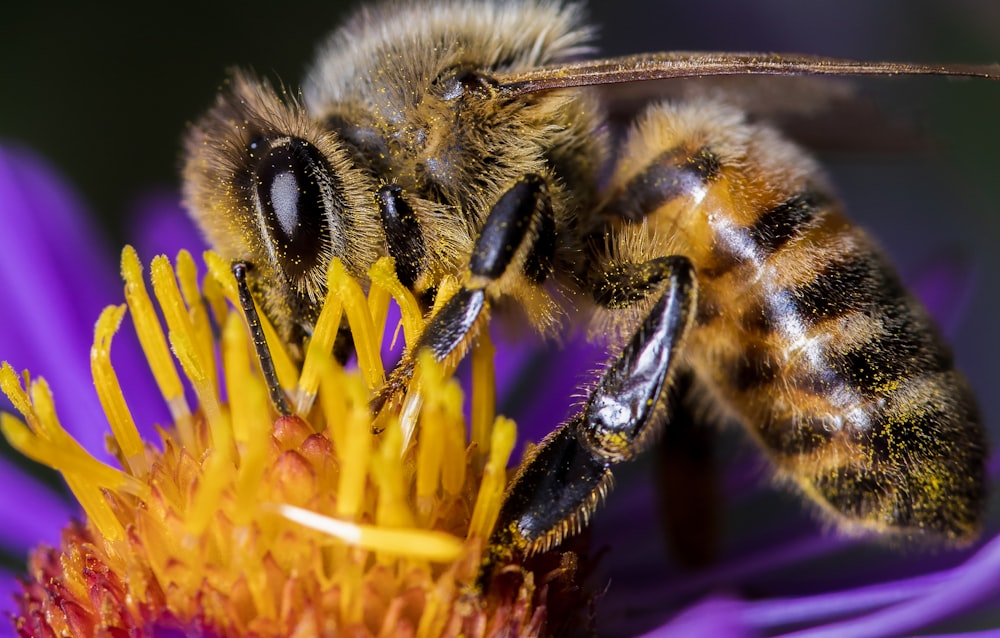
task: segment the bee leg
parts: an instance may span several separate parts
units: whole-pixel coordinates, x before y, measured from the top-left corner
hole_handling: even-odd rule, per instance
[[[526,460],[508,488],[480,575],[480,586],[487,586],[494,564],[515,555],[526,556],[555,547],[565,538],[580,531],[612,485],[612,468],[619,463],[631,459],[648,446],[663,424],[678,352],[693,319],[697,287],[693,265],[685,256],[657,258],[640,266],[660,283],[662,292],[622,352],[605,371],[580,412],[543,440]]]
[[[273,405],[278,413],[283,416],[288,416],[292,414],[291,410],[284,392],[279,383],[271,355],[256,308],[255,303],[247,282],[246,275],[251,265],[244,262],[234,262],[231,267],[236,280],[239,299],[243,311],[246,318],[264,379]]]
[[[718,491],[715,457],[717,433],[706,421],[703,408],[695,402],[694,378],[691,372],[687,371],[674,380],[669,403],[670,426],[664,429],[663,435],[654,445],[650,453],[654,461],[655,481],[661,521],[669,554],[682,568],[693,569],[713,564],[718,545],[720,495]],[[684,490],[675,489],[683,484]]]
[[[469,265],[469,276],[464,286],[444,304],[394,370],[371,404],[372,413],[377,413],[404,393],[414,371],[414,353],[427,348],[438,361],[456,360],[465,354],[472,337],[488,313],[488,298],[491,288],[507,275],[528,277],[533,284],[542,283],[550,268],[555,245],[554,222],[544,182],[538,175],[529,175],[514,184],[494,205],[474,246]],[[514,264],[520,264],[520,272],[512,272]],[[386,194],[398,204],[398,195]]]

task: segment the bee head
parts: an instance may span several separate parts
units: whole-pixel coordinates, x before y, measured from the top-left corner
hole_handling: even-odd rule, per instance
[[[249,263],[253,280],[272,316],[290,316],[292,322],[311,324],[310,308],[318,307],[326,292],[326,272],[332,257],[339,257],[352,274],[362,275],[378,255],[371,238],[379,236],[379,228],[369,178],[351,163],[337,134],[322,129],[307,117],[296,100],[275,91],[270,84],[236,72],[212,109],[193,125],[187,136],[184,175],[184,196],[187,207],[212,247],[227,259]]]

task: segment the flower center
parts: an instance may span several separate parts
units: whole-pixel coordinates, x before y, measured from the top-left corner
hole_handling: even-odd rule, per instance
[[[121,466],[115,469],[90,456],[61,426],[45,379],[22,380],[6,362],[0,370],[0,386],[25,418],[2,415],[1,430],[18,451],[61,472],[86,513],[86,521],[66,528],[61,548],[34,552],[16,626],[25,634],[90,635],[120,629],[147,636],[168,628],[216,636],[398,635],[492,635],[543,631],[547,585],[521,564],[499,567],[516,575],[514,587],[487,594],[474,586],[484,549],[501,504],[515,432],[513,421],[494,415],[493,350],[485,330],[473,350],[471,424],[463,420],[461,387],[432,357],[421,355],[401,413],[373,417],[368,402],[385,378],[379,351],[390,298],[399,305],[405,337],[414,341],[426,322],[410,292],[396,280],[391,262],[379,262],[371,271],[368,297],[335,259],[329,271],[329,293],[299,372],[261,314],[280,383],[292,399],[295,415],[278,418],[271,408],[236,298],[236,288],[227,264],[209,252],[207,275],[199,286],[193,259],[182,251],[174,268],[161,256],[151,262],[152,288],[168,329],[164,332],[143,281],[136,252],[126,247],[122,260],[128,313],[173,420],[157,445],[141,439],[110,360],[111,342],[126,312],[126,305],[107,308],[98,320],[91,357],[94,382],[111,429],[110,445]],[[347,316],[357,351],[358,369],[346,370],[329,356],[342,316]],[[196,403],[189,406],[182,379],[190,383]],[[572,567],[561,567],[549,575],[562,578]]]

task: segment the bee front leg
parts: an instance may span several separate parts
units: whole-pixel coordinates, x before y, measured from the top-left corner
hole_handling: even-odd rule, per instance
[[[466,352],[474,336],[488,315],[490,291],[506,277],[523,277],[532,285],[539,285],[550,271],[555,247],[555,226],[545,182],[539,175],[528,175],[513,185],[493,206],[475,243],[470,259],[468,276],[464,285],[431,320],[416,342],[407,352],[371,403],[372,413],[378,413],[388,404],[395,403],[405,392],[414,373],[415,353],[428,349],[439,362],[456,363]]]
[[[251,265],[245,262],[237,261],[232,264],[231,269],[237,284],[238,297],[243,311],[272,404],[279,415],[288,416],[292,414],[285,392],[281,387],[260,318],[257,312],[255,302],[247,280],[247,273]]]
[[[543,440],[522,466],[507,491],[480,575],[480,584],[485,586],[497,561],[516,555],[526,556],[555,547],[567,536],[580,531],[612,485],[612,467],[634,457],[648,445],[665,422],[670,385],[682,343],[693,320],[697,289],[694,268],[685,256],[657,258],[635,266],[633,273],[609,273],[607,283],[622,295],[638,299],[659,288],[662,292],[620,355],[609,365],[580,412]],[[631,280],[630,291],[621,286]]]

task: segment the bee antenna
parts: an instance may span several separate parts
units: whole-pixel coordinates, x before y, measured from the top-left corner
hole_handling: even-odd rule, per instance
[[[734,75],[774,75],[889,76],[912,75],[947,76],[1000,80],[1000,65],[921,64],[893,62],[875,62],[797,54],[758,53],[669,52],[644,54],[550,66],[496,76],[498,92],[507,97],[563,88],[677,78]]]

